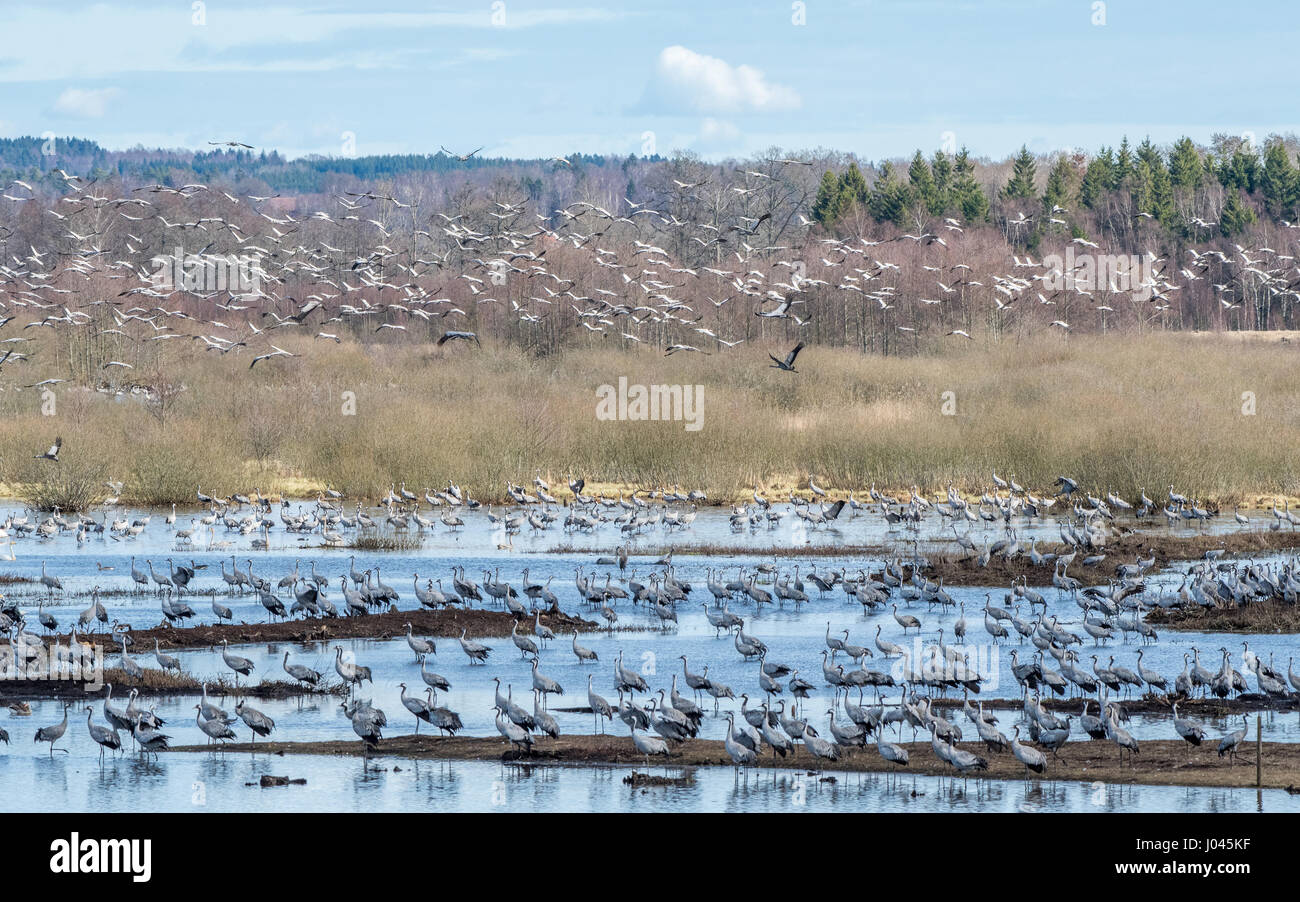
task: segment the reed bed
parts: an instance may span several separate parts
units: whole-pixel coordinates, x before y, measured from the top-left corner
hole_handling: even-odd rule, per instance
[[[422,547],[422,539],[418,532],[410,532],[406,533],[390,531],[388,532],[370,532],[359,534],[348,544],[341,546],[353,550],[372,552],[416,552]]]
[[[869,356],[842,349],[808,347],[796,375],[772,370],[763,347],[743,345],[721,355],[588,348],[537,358],[509,348],[310,342],[305,335],[276,340],[303,358],[271,361],[250,372],[243,358],[186,355],[167,368],[177,389],[163,417],[149,400],[64,385],[54,418],[41,415],[39,392],[8,385],[0,395],[0,486],[36,507],[83,508],[108,496],[107,480],[122,481],[122,502],[146,505],[194,502],[196,485],[214,496],[253,490],[303,497],[330,486],[353,500],[374,500],[402,481],[415,493],[454,481],[482,501],[500,501],[507,479],[528,483],[538,470],[555,486],[578,474],[600,492],[673,485],[705,490],[713,503],[741,499],[756,485],[773,494],[804,485],[809,472],[834,490],[903,489],[983,491],[993,470],[1041,492],[1061,473],[1089,488],[1162,497],[1169,483],[1204,503],[1245,506],[1300,493],[1300,475],[1292,449],[1300,442],[1300,398],[1293,390],[1300,346],[1293,343],[1241,343],[1174,334],[1047,336],[987,343],[950,338],[911,358]],[[702,385],[702,429],[688,432],[683,421],[609,422],[596,419],[596,388],[623,377],[633,384]],[[66,441],[60,463],[32,460],[57,434]]]

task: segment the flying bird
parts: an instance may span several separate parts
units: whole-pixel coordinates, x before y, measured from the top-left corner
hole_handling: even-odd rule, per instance
[[[783,371],[792,372],[798,372],[794,367],[795,361],[804,346],[801,341],[792,349],[784,360],[779,359],[769,353],[770,358],[775,362],[769,368],[777,368]]]
[[[289,357],[295,357],[300,356],[291,353],[271,344],[273,351],[269,353],[255,357],[250,364],[250,370],[260,361],[269,359],[280,356]]]
[[[43,454],[34,456],[34,459],[40,459],[58,462],[58,457],[62,444],[61,436],[56,438],[54,444]]]
[[[484,149],[482,146],[467,154],[463,155],[456,154],[450,151],[444,146],[440,146],[440,149],[446,154],[462,162],[467,161]]]

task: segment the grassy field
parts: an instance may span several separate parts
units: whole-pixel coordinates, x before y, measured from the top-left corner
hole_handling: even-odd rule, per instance
[[[123,482],[122,501],[143,504],[192,503],[197,485],[214,496],[250,490],[299,496],[332,486],[353,499],[374,499],[402,480],[414,492],[455,481],[483,501],[501,499],[507,479],[529,483],[539,468],[554,486],[580,474],[597,490],[674,485],[705,490],[714,502],[744,498],[755,483],[774,494],[805,484],[809,472],[832,489],[941,490],[950,482],[970,493],[988,488],[991,470],[1044,492],[1059,473],[1073,476],[1086,488],[1162,498],[1169,484],[1207,504],[1251,506],[1300,493],[1300,397],[1294,391],[1300,343],[1217,341],[1190,335],[1157,334],[1140,336],[1040,336],[1026,342],[971,343],[957,338],[918,356],[881,358],[839,349],[807,348],[794,375],[770,368],[764,348],[744,345],[722,355],[627,353],[597,348],[537,359],[508,349],[310,342],[304,335],[277,342],[304,357],[269,361],[250,371],[244,358],[178,350],[149,379],[179,387],[162,401],[68,384],[57,386],[56,415],[43,416],[40,390],[0,383],[0,491],[34,503],[76,505],[104,498],[106,480]],[[679,422],[607,422],[596,419],[596,389],[623,377],[630,383],[702,385],[702,429],[692,432]],[[66,442],[59,464],[31,459],[58,434]],[[23,373],[24,381],[46,376],[34,361]],[[1245,392],[1253,393],[1254,414],[1243,413]]]

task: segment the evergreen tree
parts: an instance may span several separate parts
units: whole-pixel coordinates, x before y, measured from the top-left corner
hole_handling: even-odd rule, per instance
[[[988,197],[976,179],[974,173],[974,163],[970,159],[967,149],[963,147],[954,160],[954,181],[953,194],[954,202],[961,212],[963,220],[967,223],[976,223],[987,220],[990,206]]]
[[[916,207],[926,213],[932,213],[939,202],[932,170],[919,149],[915,153],[909,168],[909,179],[911,187],[911,194]]]
[[[1151,211],[1157,220],[1166,225],[1175,225],[1178,218],[1173,196],[1173,187],[1169,172],[1158,156],[1151,168],[1152,188],[1154,207]]]
[[[1012,176],[1003,190],[1003,197],[1010,199],[1031,199],[1037,196],[1035,186],[1036,164],[1027,147],[1023,146],[1013,162]]]
[[[1155,219],[1165,224],[1172,224],[1176,218],[1173,196],[1173,190],[1169,172],[1159,151],[1147,138],[1139,147],[1136,154],[1137,165],[1134,180],[1133,198],[1136,212],[1150,214]]]
[[[871,190],[856,162],[851,162],[849,166],[841,176],[839,183],[839,212],[841,216],[848,215],[854,207],[864,210],[868,209],[871,197]]]
[[[840,192],[840,184],[834,173],[830,170],[826,170],[821,180],[812,209],[813,218],[825,228],[830,229],[839,218],[840,210],[839,204]]]
[[[899,224],[906,222],[906,215],[911,204],[910,191],[896,179],[891,163],[885,162],[881,166],[879,175],[871,190],[868,208],[873,218],[879,222],[887,221]]]
[[[1248,204],[1242,202],[1238,191],[1234,189],[1229,189],[1219,220],[1220,233],[1226,238],[1230,238],[1241,233],[1251,224],[1255,221],[1255,214]]]
[[[1136,164],[1135,171],[1129,181],[1129,194],[1132,200],[1134,212],[1138,214],[1150,214],[1154,219],[1156,215],[1153,209],[1157,206],[1151,168],[1145,161],[1138,160]]]
[[[1243,142],[1237,146],[1227,158],[1221,161],[1218,176],[1221,183],[1225,188],[1255,192],[1258,173],[1258,159],[1254,153],[1247,150]]]
[[[1111,189],[1117,189],[1134,174],[1136,164],[1126,136],[1122,140],[1116,156]]]
[[[1088,164],[1080,186],[1079,195],[1082,204],[1091,209],[1096,208],[1108,192],[1112,190],[1115,183],[1115,166],[1114,155],[1109,148],[1103,147],[1095,157]]]
[[[1043,208],[1049,214],[1058,206],[1065,209],[1070,209],[1074,206],[1075,178],[1075,171],[1068,157],[1063,155],[1055,163],[1049,173],[1043,197]]]
[[[930,166],[934,183],[934,201],[929,211],[933,216],[940,216],[948,212],[952,204],[951,196],[953,184],[954,171],[952,163],[943,151],[937,151],[934,156]]]
[[[1201,186],[1204,170],[1203,164],[1190,138],[1184,137],[1175,144],[1170,156],[1169,172],[1173,185],[1177,188],[1193,190]]]
[[[1258,187],[1263,198],[1265,210],[1275,219],[1291,218],[1300,196],[1300,176],[1293,165],[1287,150],[1280,140],[1274,140],[1269,145],[1265,153],[1264,163],[1259,175]]]

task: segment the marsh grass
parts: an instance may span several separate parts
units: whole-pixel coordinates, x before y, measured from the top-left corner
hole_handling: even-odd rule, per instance
[[[16,482],[23,486],[22,500],[29,508],[45,512],[57,509],[68,512],[85,510],[108,492],[105,484],[105,469],[102,463],[92,458],[81,457],[71,461],[58,461],[32,460],[22,471]]]
[[[291,336],[280,345],[305,356],[249,371],[241,357],[185,358],[184,390],[161,421],[142,403],[75,387],[60,395],[58,418],[40,417],[38,393],[16,389],[0,395],[0,482],[20,486],[28,503],[76,508],[99,498],[94,486],[110,478],[124,481],[123,502],[141,504],[195,503],[195,487],[218,496],[251,489],[307,495],[331,486],[346,493],[345,502],[376,499],[402,480],[416,493],[454,481],[482,501],[500,501],[507,480],[529,483],[538,470],[560,491],[571,475],[603,490],[671,486],[703,489],[714,504],[747,498],[755,484],[776,498],[814,473],[830,489],[941,490],[950,484],[975,495],[989,487],[991,470],[1041,492],[1063,473],[1091,489],[1162,497],[1169,483],[1201,501],[1225,506],[1300,493],[1300,473],[1293,450],[1300,442],[1300,395],[1295,394],[1296,344],[1220,341],[1180,334],[1094,336],[1046,336],[988,344],[947,341],[915,356],[886,358],[815,346],[801,355],[798,375],[771,369],[763,347],[744,345],[723,355],[664,357],[656,351],[576,350],[538,358],[511,349],[315,343]],[[596,388],[623,376],[633,383],[703,385],[703,429],[688,433],[679,422],[602,422],[595,419]],[[60,463],[41,470],[26,465],[58,432],[66,441]],[[1243,416],[1242,392],[1254,392],[1256,414]],[[955,394],[956,414],[943,415],[943,392]],[[343,392],[355,393],[355,415],[345,415]]]
[[[411,552],[418,551],[422,546],[422,538],[416,532],[404,533],[392,531],[385,532],[370,532],[358,534],[354,540],[349,544],[342,546],[351,549],[372,552]]]

